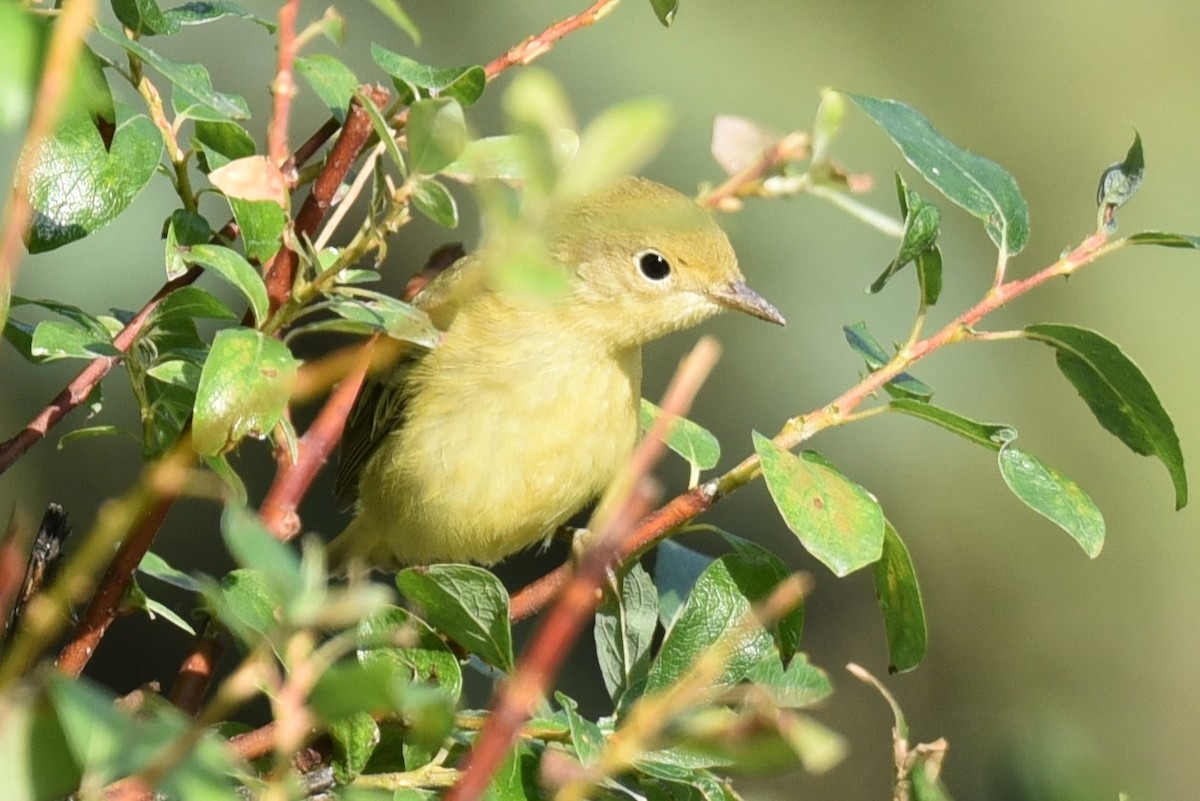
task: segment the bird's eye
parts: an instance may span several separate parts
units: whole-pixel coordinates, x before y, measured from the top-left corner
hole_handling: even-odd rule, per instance
[[[646,250],[636,255],[638,270],[648,279],[655,281],[660,281],[668,277],[671,272],[671,265],[663,255],[654,250]]]

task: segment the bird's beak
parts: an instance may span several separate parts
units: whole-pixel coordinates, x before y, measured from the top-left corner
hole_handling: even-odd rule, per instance
[[[786,321],[780,312],[768,301],[752,289],[743,281],[738,280],[710,291],[710,297],[716,302],[730,309],[743,312],[763,320],[785,326]]]

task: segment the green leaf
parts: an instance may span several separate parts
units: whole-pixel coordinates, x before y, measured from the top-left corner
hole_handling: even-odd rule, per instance
[[[179,32],[180,27],[178,21],[172,20],[165,16],[155,0],[111,0],[111,5],[118,20],[128,29],[139,36],[173,35]]]
[[[182,64],[168,60],[138,41],[127,38],[121,31],[101,23],[95,29],[104,37],[117,44],[155,69],[192,100],[225,119],[246,119],[250,117],[249,107],[243,98],[218,92],[212,86],[208,71],[200,64]]]
[[[644,98],[625,102],[609,107],[596,117],[581,134],[578,152],[562,174],[561,191],[564,196],[584,196],[592,193],[614,179],[637,171],[660,150],[673,124],[673,115],[668,104],[658,98]]]
[[[903,398],[896,398],[887,405],[889,410],[903,413],[929,422],[979,445],[998,451],[1004,443],[1014,438],[1015,434],[1011,427],[1003,424],[981,423],[924,402]]]
[[[255,141],[239,123],[197,121],[194,126],[193,146],[199,151],[199,167],[206,173],[219,168],[232,161],[254,155],[255,151]]]
[[[187,733],[190,720],[168,704],[149,699],[134,717],[119,708],[114,697],[85,680],[56,677],[48,684],[47,695],[57,716],[69,750],[81,768],[88,784],[100,787],[116,778],[139,772],[161,756],[163,744],[177,741]],[[198,801],[229,801],[237,797],[232,776],[236,773],[229,752],[215,736],[205,734],[199,738],[156,786],[166,797],[194,799]]]
[[[385,120],[380,110],[370,98],[356,90],[355,95],[361,107],[367,114],[376,135],[384,145],[387,153],[402,174],[407,175],[408,171],[405,159],[396,141],[395,134],[387,120]]]
[[[352,71],[341,60],[326,54],[313,54],[315,55],[298,57],[295,62],[296,71],[307,81],[320,100],[325,103],[334,117],[339,121],[344,121],[350,103],[359,85],[359,81]]]
[[[901,174],[897,171],[895,178],[901,213],[904,219],[904,228],[898,254],[869,288],[870,293],[879,293],[893,276],[910,263],[916,262],[936,249],[940,220],[940,212],[937,207],[927,202],[916,193],[908,188]],[[922,297],[924,305],[934,305],[941,290],[940,256],[928,261],[924,276],[919,277],[922,288]]]
[[[892,358],[867,328],[865,322],[861,321],[852,325],[843,326],[844,335],[851,348],[863,358],[869,370],[873,372],[888,363]],[[902,372],[885,385],[889,393],[895,396],[920,400],[928,400],[933,394],[933,389],[907,372]]]
[[[201,375],[194,408],[193,443],[198,454],[210,457],[229,449],[246,436],[266,436],[280,420],[286,407],[299,363],[283,343],[250,329],[224,329],[217,334]]]
[[[35,158],[29,184],[33,216],[26,243],[30,253],[46,252],[87,236],[106,225],[124,212],[153,176],[163,149],[162,137],[154,123],[143,115],[130,116],[123,112],[108,149],[93,122],[87,117],[71,116],[61,121],[53,136],[42,142]]]
[[[454,703],[461,697],[463,680],[459,661],[436,631],[424,621],[402,608],[390,606],[364,620],[357,626],[357,657],[361,663],[386,662],[393,671],[404,673],[412,680],[437,685]]]
[[[231,504],[225,507],[221,520],[221,530],[227,549],[239,566],[256,571],[270,583],[277,598],[285,598],[300,587],[301,581],[300,560],[294,549],[277,538],[266,529],[255,514],[247,508]]]
[[[287,213],[273,200],[247,200],[230,196],[227,199],[240,229],[247,257],[259,263],[266,263],[278,251],[282,244],[282,235],[288,221]]]
[[[139,572],[175,587],[190,592],[200,592],[202,588],[202,583],[190,575],[182,572],[168,564],[165,559],[148,550],[144,555],[137,568]]]
[[[207,588],[204,593],[206,605],[210,613],[245,644],[253,646],[272,633],[279,625],[276,615],[276,610],[282,602],[265,576],[257,571],[246,569],[236,569],[225,575],[218,586]]]
[[[755,449],[759,456],[767,486],[785,522],[809,552],[840,577],[880,559],[885,534],[883,514],[877,502],[868,492],[810,453],[801,458],[779,447],[758,432],[753,432]]]
[[[463,105],[471,105],[479,99],[486,85],[486,74],[482,68],[474,65],[448,68],[438,68],[422,64],[372,42],[371,54],[377,65],[390,75],[400,84],[406,85],[415,96],[452,98]]]
[[[1091,330],[1061,324],[1036,324],[1024,329],[1024,336],[1055,348],[1057,366],[1076,389],[1103,428],[1116,436],[1135,453],[1157,457],[1169,471],[1175,490],[1176,510],[1186,506],[1188,487],[1182,451],[1173,423],[1144,374],[1113,342]]]
[[[647,676],[646,694],[664,690],[680,679],[701,655],[746,621],[753,604],[765,598],[777,584],[776,577],[762,572],[762,561],[733,552],[714,561],[697,579],[678,618],[667,634]],[[774,650],[774,641],[769,632],[759,626],[752,626],[728,652],[728,658],[718,683],[733,684],[745,678],[751,668]]]
[[[194,628],[167,606],[148,597],[134,577],[130,582],[122,599],[121,606],[122,611],[144,611],[151,621],[160,617],[180,629],[193,636],[196,634]]]
[[[310,696],[310,708],[324,721],[339,720],[360,712],[394,712],[400,709],[409,685],[402,675],[395,674],[383,663],[364,665],[357,662],[341,662],[330,667],[321,674]]]
[[[1097,191],[1097,205],[1102,208],[1109,207],[1114,210],[1121,207],[1131,199],[1140,187],[1144,177],[1145,168],[1142,145],[1139,133],[1135,129],[1135,137],[1123,161],[1112,165],[1105,170],[1101,177]]]
[[[418,178],[414,180],[412,199],[413,205],[424,215],[439,225],[446,228],[455,228],[458,224],[458,211],[454,198],[442,183],[432,178]]]
[[[380,740],[380,730],[374,719],[367,712],[357,712],[347,717],[332,722],[327,729],[333,744],[333,755],[332,766],[335,778],[340,785],[351,783],[364,769]]]
[[[707,567],[713,562],[713,558],[680,545],[672,540],[663,540],[656,550],[654,581],[658,596],[659,619],[665,630],[669,631],[676,621],[694,584]]]
[[[752,541],[720,530],[722,537],[742,560],[753,566],[753,570],[765,580],[769,580],[773,585],[783,581],[790,576],[791,572],[782,560],[772,552]],[[789,663],[798,650],[804,625],[805,606],[801,604],[780,617],[773,627],[777,647],[783,663]]]
[[[398,340],[411,342],[425,348],[433,349],[441,335],[426,313],[409,304],[381,293],[367,293],[361,290],[354,298],[336,297],[329,300],[329,310],[348,320],[363,324],[369,332],[381,331]]]
[[[648,671],[652,643],[658,620],[658,595],[652,579],[639,563],[635,562],[617,580],[617,594],[607,592],[597,611],[594,622],[594,636],[598,661],[607,691],[617,705],[627,693],[636,695],[645,680]]]
[[[234,320],[238,317],[221,301],[209,292],[201,288],[193,286],[185,286],[175,290],[160,301],[154,312],[155,321],[171,320],[176,318],[193,319]]]
[[[532,137],[528,135],[502,135],[471,140],[457,160],[442,170],[442,174],[466,181],[485,179],[496,179],[513,183],[523,183],[536,171],[531,167],[532,153],[537,151]],[[550,160],[555,162],[569,160],[579,149],[579,136],[571,129],[561,128],[551,132],[543,144],[548,148]]]
[[[1074,482],[1035,457],[1010,444],[1002,448],[999,454],[999,464],[1002,476],[1011,491],[1025,504],[1060,527],[1075,539],[1091,559],[1100,553],[1105,538],[1105,525],[1101,512],[1089,496]]]
[[[561,692],[555,692],[553,696],[564,712],[568,723],[571,745],[580,764],[586,766],[597,760],[603,753],[607,744],[604,736],[598,725],[579,714],[577,701]]]
[[[5,703],[5,722],[0,728],[0,776],[5,776],[5,794],[14,801],[51,801],[67,797],[78,789],[81,778],[80,768],[74,759],[55,712],[45,700],[32,693],[12,693]]]
[[[37,26],[32,15],[15,2],[0,3],[0,129],[9,129],[24,124],[28,115],[36,85],[39,64],[40,36]],[[4,317],[0,314],[0,326]]]
[[[1125,241],[1134,245],[1155,245],[1167,247],[1193,249],[1200,249],[1200,236],[1196,236],[1169,232],[1155,231],[1143,231],[1128,237]]]
[[[946,139],[916,110],[900,101],[848,94],[849,98],[881,127],[898,146],[908,162],[932,185],[954,203],[984,222],[988,234],[995,245],[1011,257],[1024,249],[1029,237],[1029,217],[1027,204],[1011,174],[993,161],[960,148]]]
[[[261,26],[269,33],[273,33],[276,26],[269,21],[250,13],[237,4],[228,0],[193,0],[163,12],[167,18],[181,25],[199,25],[214,22],[226,17],[232,17],[249,20]]]
[[[787,708],[801,708],[814,705],[832,694],[833,688],[825,672],[809,663],[806,654],[798,653],[785,668],[777,654],[769,654],[748,671],[746,678],[758,686],[768,694],[776,706]]]
[[[76,323],[56,320],[45,320],[38,323],[33,333],[30,345],[31,355],[40,361],[51,361],[64,358],[78,358],[90,360],[100,356],[117,356],[121,354],[112,343],[112,339],[106,330],[82,326]]]
[[[165,260],[167,279],[174,280],[189,269],[178,252],[179,246],[188,246],[205,243],[213,238],[213,233],[206,219],[199,214],[182,209],[176,209],[165,222]]]
[[[56,450],[61,451],[68,445],[78,440],[117,435],[123,433],[117,426],[109,424],[88,426],[73,430],[59,438],[56,444]]]
[[[428,175],[435,174],[458,158],[462,153],[467,141],[467,133],[462,108],[455,100],[448,98],[419,100],[410,107],[407,127],[410,166],[413,173]]]
[[[874,566],[874,579],[876,591],[883,617],[889,653],[889,673],[910,671],[918,666],[925,655],[927,639],[927,627],[919,588],[912,562],[906,547],[890,523],[885,522],[885,535],[882,557]]]
[[[420,31],[410,17],[404,10],[397,0],[370,0],[373,6],[386,16],[393,24],[404,32],[412,39],[414,43],[419,45],[421,41]]]
[[[208,269],[223,278],[241,293],[249,301],[256,323],[261,324],[266,318],[269,312],[269,301],[265,285],[258,272],[240,255],[230,248],[217,245],[203,244],[180,250],[181,258],[190,265],[199,265]]]
[[[664,27],[669,27],[673,22],[679,8],[680,0],[650,0],[651,6],[657,18]]]
[[[479,656],[486,662],[507,672],[512,670],[514,662],[509,614],[509,596],[502,583],[487,569],[469,565],[439,564],[425,567],[404,569],[396,577],[397,587],[402,595],[422,608],[422,616],[437,630]]]
[[[663,441],[670,449],[701,470],[714,468],[720,458],[720,446],[716,438],[704,428],[685,418],[677,417],[668,427]],[[643,397],[640,407],[640,424],[643,431],[649,433],[663,410]]]

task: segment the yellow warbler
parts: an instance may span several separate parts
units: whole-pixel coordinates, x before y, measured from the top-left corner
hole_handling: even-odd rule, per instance
[[[490,564],[545,538],[605,489],[630,456],[638,436],[643,344],[732,308],[782,325],[781,313],[746,285],[727,237],[704,209],[686,196],[648,179],[626,178],[555,213],[547,226],[547,256],[565,278],[566,290],[552,297],[497,288],[485,255],[464,257],[434,279],[414,300],[445,334],[436,348],[404,361],[390,376],[367,386],[360,395],[343,439],[337,486],[340,501],[357,501],[354,519],[331,546],[332,562],[344,566],[352,560],[381,568],[448,561]]]

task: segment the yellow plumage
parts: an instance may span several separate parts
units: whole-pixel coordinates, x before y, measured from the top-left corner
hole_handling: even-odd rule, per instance
[[[549,257],[567,278],[567,292],[551,298],[494,288],[485,257],[465,257],[432,281],[414,300],[445,333],[437,348],[400,366],[394,375],[363,391],[346,433],[338,480],[340,496],[358,498],[354,519],[330,547],[334,564],[357,560],[378,568],[456,560],[489,564],[545,538],[603,491],[628,458],[637,440],[643,344],[733,307],[782,324],[780,313],[745,286],[728,239],[707,213],[686,196],[646,179],[629,178],[562,210],[549,224]]]

